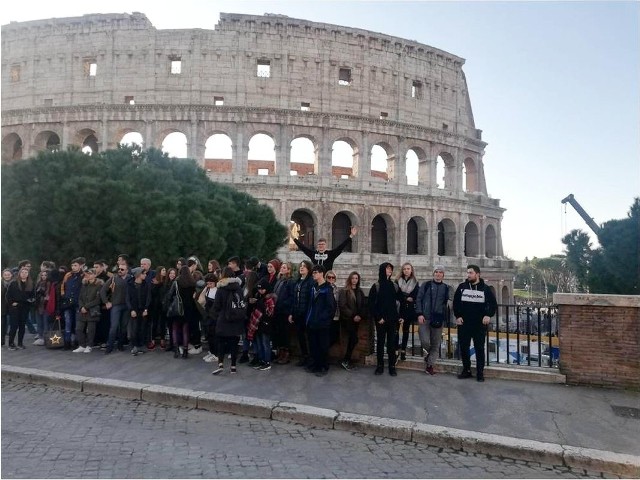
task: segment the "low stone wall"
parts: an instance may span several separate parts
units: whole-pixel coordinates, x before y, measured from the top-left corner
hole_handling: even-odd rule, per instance
[[[558,307],[559,323],[560,371],[566,375],[567,383],[620,388],[640,389],[640,296],[581,294],[553,294],[553,301]]]

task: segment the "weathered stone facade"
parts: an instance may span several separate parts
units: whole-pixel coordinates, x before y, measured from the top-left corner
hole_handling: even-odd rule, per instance
[[[494,285],[499,300],[506,303],[512,295],[513,264],[502,256],[500,202],[487,196],[483,162],[485,144],[475,126],[461,58],[417,42],[368,31],[271,15],[261,16],[222,14],[215,30],[157,30],[142,13],[86,15],[82,17],[13,23],[2,27],[2,162],[25,158],[47,148],[65,148],[70,145],[89,146],[93,151],[114,148],[128,132],[140,132],[146,147],[160,147],[167,134],[181,131],[187,138],[187,156],[196,159],[215,181],[234,184],[270,206],[284,225],[295,219],[305,233],[307,243],[322,236],[335,245],[347,235],[349,224],[360,227],[351,252],[342,254],[335,268],[343,279],[350,270],[358,269],[368,281],[374,278],[381,261],[413,262],[422,280],[429,278],[432,265],[443,264],[452,283],[463,277],[467,263],[480,264],[485,278]],[[258,133],[269,135],[275,144],[275,162],[262,162],[248,157],[250,139]],[[208,138],[222,133],[231,140],[232,156],[228,159],[204,158]],[[291,157],[291,141],[305,137],[313,143],[315,163],[306,165]],[[345,141],[353,150],[352,167],[332,165],[332,151],[335,141]],[[381,146],[388,156],[386,173],[370,169],[373,146]],[[418,185],[407,185],[406,160],[410,150],[418,157]],[[437,159],[444,163],[444,188],[437,188]],[[280,255],[295,261],[302,255],[284,248]],[[260,167],[266,175],[255,175]]]

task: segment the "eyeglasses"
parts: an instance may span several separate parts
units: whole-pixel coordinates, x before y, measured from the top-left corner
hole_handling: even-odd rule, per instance
[[[125,269],[122,268],[118,269],[118,271],[123,272],[127,270]]]
[[[328,279],[330,279],[335,280],[336,278],[336,276],[334,276],[331,275],[326,277]]]

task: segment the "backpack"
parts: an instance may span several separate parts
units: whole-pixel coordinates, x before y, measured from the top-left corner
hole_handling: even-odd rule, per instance
[[[247,305],[246,301],[241,293],[235,291],[231,292],[228,298],[227,311],[227,321],[234,323],[244,323],[247,318]]]

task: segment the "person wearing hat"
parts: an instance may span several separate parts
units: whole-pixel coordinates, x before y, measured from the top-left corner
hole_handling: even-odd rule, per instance
[[[75,353],[91,353],[94,342],[97,324],[100,319],[101,311],[101,301],[100,292],[104,282],[97,278],[97,273],[95,269],[91,268],[85,272],[80,291],[78,301],[79,313],[76,324],[76,336],[78,340],[79,346],[72,351]]]
[[[263,276],[259,276],[260,279],[266,279],[270,285],[272,291],[275,287],[276,282],[277,284],[278,275],[281,265],[281,261],[277,259],[271,259],[266,266],[267,274]]]
[[[131,340],[132,346],[131,353],[134,357],[139,353],[144,353],[143,349],[145,338],[144,334],[148,315],[148,311],[151,301],[151,285],[146,282],[146,271],[139,267],[135,267],[131,272],[133,280],[129,282],[127,290],[126,303],[130,314],[131,322],[131,330],[132,336]]]
[[[420,286],[417,296],[416,305],[416,310],[419,328],[419,336],[422,348],[425,353],[425,373],[435,375],[434,364],[437,358],[444,325],[448,323],[448,317],[450,310],[451,290],[444,280],[445,270],[442,265],[435,265],[433,272],[433,280],[427,281]]]

